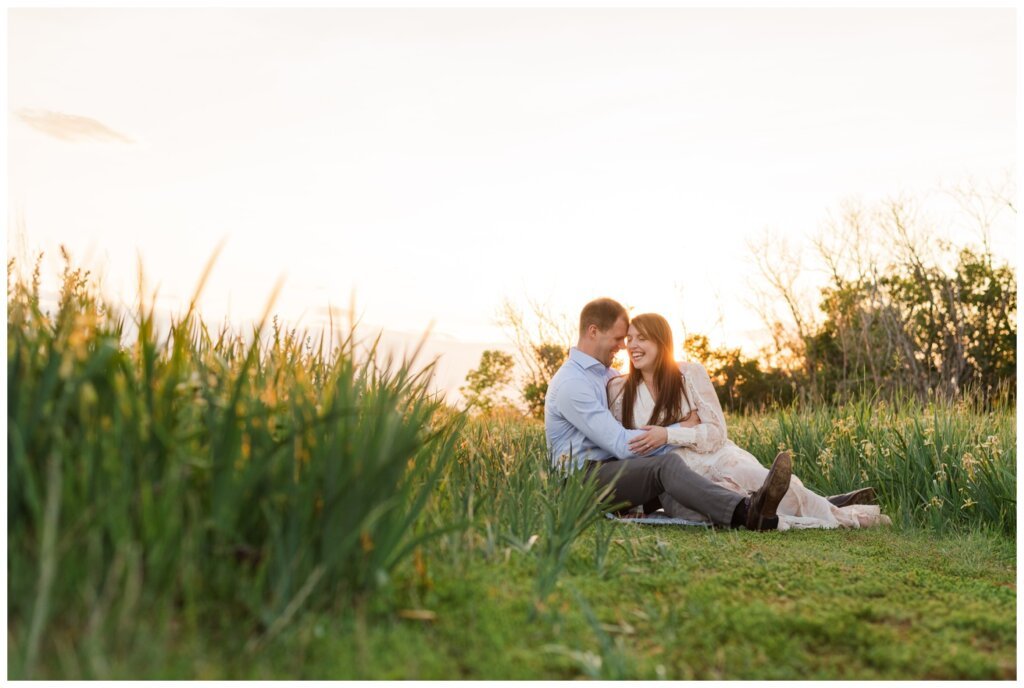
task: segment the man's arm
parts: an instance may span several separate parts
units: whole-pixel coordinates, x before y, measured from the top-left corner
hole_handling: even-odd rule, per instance
[[[625,429],[616,419],[602,401],[597,398],[589,384],[581,380],[566,380],[558,398],[558,410],[565,419],[583,433],[587,438],[619,459],[636,458],[641,455],[629,451],[628,443],[631,439],[643,433],[643,431]]]

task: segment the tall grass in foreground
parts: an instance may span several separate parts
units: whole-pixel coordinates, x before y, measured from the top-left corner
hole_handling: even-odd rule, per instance
[[[473,526],[465,531],[441,539],[433,546],[441,548],[441,555],[456,558],[478,555],[491,559],[510,556],[512,552],[533,557],[537,566],[535,610],[543,609],[544,601],[554,588],[567,560],[570,546],[583,532],[600,520],[605,509],[611,507],[611,489],[598,485],[595,474],[586,478],[580,470],[567,476],[551,468],[542,426],[531,420],[508,415],[475,420],[464,428],[455,453],[456,461],[446,473],[436,494],[432,513],[440,522],[457,519]]]
[[[386,584],[390,574],[430,533],[420,518],[451,455],[462,420],[426,392],[428,369],[414,374],[408,365],[379,364],[374,355],[358,356],[351,336],[336,349],[276,329],[266,338],[258,327],[250,343],[225,331],[213,336],[191,310],[161,339],[155,334],[152,309],[138,308],[134,341],[124,346],[126,314],[113,311],[92,293],[86,275],[67,267],[59,305],[52,315],[40,310],[38,280],[13,282],[8,267],[8,645],[12,676],[30,677],[62,656],[85,664],[84,675],[103,675],[103,657],[136,651],[136,623],[183,632],[200,625],[248,638],[250,652],[275,636],[305,607],[351,601]]]

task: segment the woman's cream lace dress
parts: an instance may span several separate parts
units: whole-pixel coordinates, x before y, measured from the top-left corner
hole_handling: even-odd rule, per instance
[[[742,493],[749,493],[759,489],[769,471],[754,456],[739,447],[727,438],[726,423],[716,394],[706,370],[698,363],[682,363],[681,367],[685,391],[682,402],[682,413],[685,418],[694,404],[701,423],[693,428],[668,428],[668,443],[679,447],[673,454],[679,454],[691,469],[712,481]],[[778,507],[779,531],[794,528],[858,528],[892,524],[876,505],[853,505],[841,508],[833,505],[826,499],[810,490],[794,475],[787,492]],[[647,425],[656,403],[646,385],[640,384],[634,404],[634,427]],[[660,498],[668,516],[705,521],[709,519],[674,501],[666,494]],[[609,381],[610,409],[617,419],[622,420],[622,398],[625,376]]]

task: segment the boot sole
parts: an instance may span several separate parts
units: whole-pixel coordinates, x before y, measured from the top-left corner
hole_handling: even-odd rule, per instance
[[[874,489],[870,487],[852,491],[848,496],[841,504],[831,503],[839,508],[854,505],[873,505],[877,504],[877,497]]]
[[[746,527],[751,530],[761,530],[764,519],[774,517],[778,506],[788,489],[791,477],[792,468],[790,452],[784,451],[776,455],[762,488],[756,493],[750,504]]]

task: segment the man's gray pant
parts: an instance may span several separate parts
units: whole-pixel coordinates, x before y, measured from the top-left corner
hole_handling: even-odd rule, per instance
[[[614,486],[614,501],[628,501],[632,506],[641,505],[660,497],[663,502],[666,495],[683,506],[706,515],[716,524],[729,525],[739,502],[746,496],[714,483],[693,471],[677,453],[670,452],[658,456],[621,460],[612,459],[601,462],[587,462],[588,473],[596,470],[599,482],[603,485],[609,484],[618,476]]]

